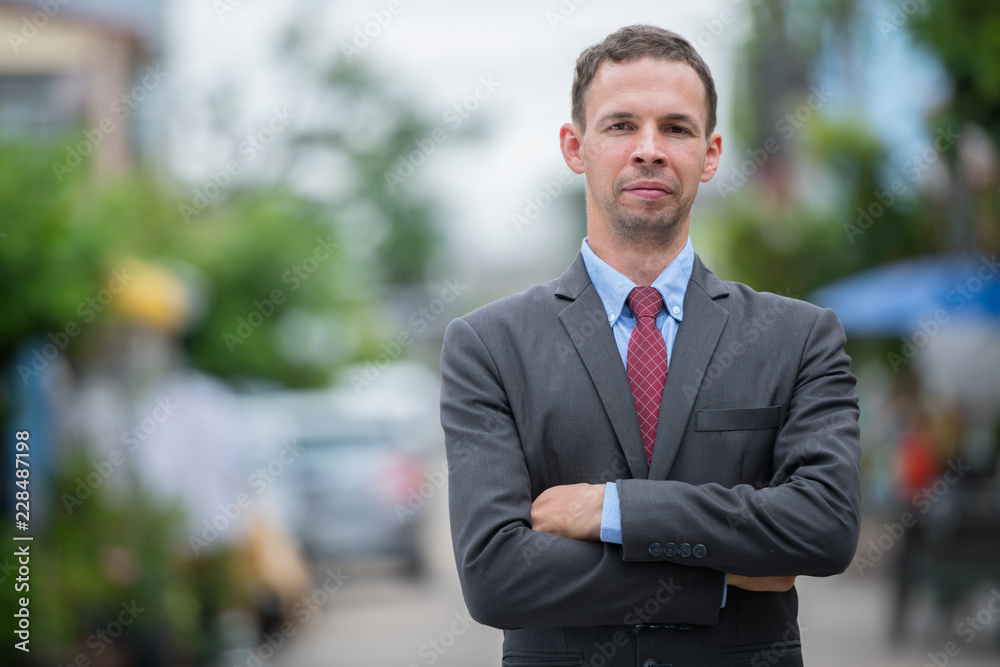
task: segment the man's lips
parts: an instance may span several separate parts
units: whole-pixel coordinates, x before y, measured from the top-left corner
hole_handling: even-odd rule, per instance
[[[652,200],[662,198],[667,196],[673,194],[672,189],[662,183],[651,181],[642,181],[625,186],[624,190],[640,198]]]

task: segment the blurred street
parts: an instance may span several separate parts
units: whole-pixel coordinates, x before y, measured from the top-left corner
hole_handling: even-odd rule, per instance
[[[674,192],[672,235],[683,229],[695,253],[717,278],[830,310],[809,340],[845,335],[860,408],[860,442],[846,442],[861,485],[825,483],[862,508],[856,561],[840,577],[798,580],[803,651],[807,665],[970,666],[1000,664],[1000,78],[1000,2],[744,0],[490,3],[315,0],[280,3],[231,0],[0,0],[0,259],[0,512],[9,544],[31,539],[30,565],[11,547],[0,558],[0,602],[12,640],[0,645],[0,665],[111,667],[474,667],[501,663],[502,632],[471,621],[454,565],[448,518],[448,475],[463,507],[492,496],[477,466],[499,436],[483,409],[500,404],[518,432],[535,493],[562,482],[545,475],[599,459],[528,447],[574,442],[550,429],[556,422],[579,428],[602,377],[571,348],[609,322],[627,367],[631,306],[599,313],[579,331],[535,317],[496,335],[526,383],[491,361],[503,402],[455,391],[456,345],[443,343],[448,324],[482,306],[557,278],[602,225],[597,209],[612,151],[590,152],[582,170],[566,147],[566,120],[582,139],[599,67],[581,79],[573,64],[617,27],[651,24],[683,36],[698,53],[708,116],[632,147],[629,165],[644,163],[640,147],[671,152],[705,129],[706,172]],[[813,444],[766,434],[808,410],[781,385],[797,345],[752,350],[796,331],[799,310],[734,307],[742,287],[717,302],[729,312],[714,330],[670,307],[679,335],[701,343],[723,334],[704,373],[678,382],[703,411],[770,414],[720,430],[727,463],[742,464],[742,481],[772,487],[821,467],[810,449],[778,466],[778,452]],[[525,356],[549,350],[580,375],[567,382]],[[473,442],[475,478],[445,464],[445,433],[451,455]],[[686,182],[687,157],[657,161],[661,183]],[[854,542],[803,522],[802,542]],[[471,420],[460,440],[448,413],[458,404]],[[745,377],[774,383],[774,391],[736,391]],[[557,402],[543,407],[530,399],[536,379]],[[552,348],[513,336],[553,330]],[[617,445],[586,430],[595,451]],[[694,116],[665,107],[654,119]]]
[[[271,662],[277,667],[404,667],[432,665],[443,667],[466,667],[500,664],[501,632],[469,621],[461,596],[450,546],[446,489],[441,489],[429,502],[427,541],[429,568],[427,580],[403,584],[393,571],[367,568],[358,571],[343,569],[351,578],[328,601],[323,616],[315,618],[297,640]],[[962,667],[995,667],[997,654],[988,652],[997,637],[997,622],[967,645],[962,637],[948,637],[924,630],[919,633],[923,643],[916,643],[913,632],[902,646],[892,646],[887,640],[890,615],[891,587],[887,577],[877,572],[859,576],[853,568],[833,579],[800,578],[797,584],[800,598],[800,620],[806,664],[812,667],[873,666],[896,667],[921,667],[932,660],[927,653],[937,654],[941,665],[947,641],[955,641],[961,651],[946,663]],[[932,621],[917,614],[913,626],[919,630]],[[225,661],[224,665],[248,666],[246,650],[238,661]]]

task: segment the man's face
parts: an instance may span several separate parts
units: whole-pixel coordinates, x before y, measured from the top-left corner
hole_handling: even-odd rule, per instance
[[[630,63],[604,63],[585,95],[586,131],[571,124],[564,125],[561,136],[564,155],[573,171],[586,174],[589,224],[601,224],[621,239],[634,242],[671,240],[682,230],[686,233],[699,182],[707,182],[715,173],[721,151],[721,139],[718,133],[706,137],[707,106],[704,87],[696,72],[686,62],[671,62],[646,58]]]

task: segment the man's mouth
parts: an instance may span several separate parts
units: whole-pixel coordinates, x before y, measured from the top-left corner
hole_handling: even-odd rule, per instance
[[[665,184],[653,181],[640,181],[626,186],[623,190],[635,196],[643,199],[652,200],[660,199],[673,194],[673,190]]]

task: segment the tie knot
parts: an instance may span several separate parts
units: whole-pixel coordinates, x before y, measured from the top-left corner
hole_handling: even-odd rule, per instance
[[[658,290],[651,286],[637,286],[632,290],[627,298],[626,303],[636,317],[657,317],[664,304],[662,297]]]

